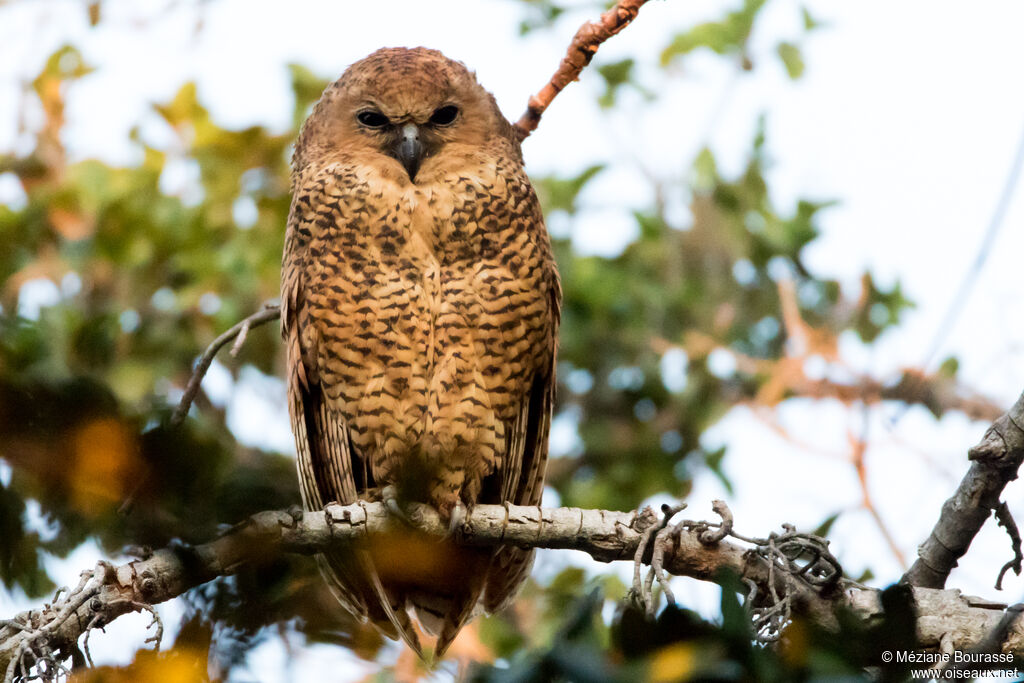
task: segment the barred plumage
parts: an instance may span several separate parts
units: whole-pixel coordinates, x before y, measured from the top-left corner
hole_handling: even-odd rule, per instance
[[[307,509],[380,497],[383,486],[394,485],[403,497],[432,504],[447,517],[458,503],[540,503],[554,388],[554,361],[560,301],[559,280],[537,199],[522,166],[519,139],[490,96],[463,65],[429,49],[382,49],[350,67],[324,94],[302,129],[293,160],[293,198],[285,245],[282,279],[282,328],[287,350],[289,399],[303,500]],[[408,615],[411,608],[426,630],[436,633],[441,653],[478,606],[493,612],[508,602],[528,572],[533,554],[519,549],[471,550],[444,543],[430,545],[420,565],[396,567],[372,547],[322,557],[319,563],[341,602],[388,633],[420,647]]]

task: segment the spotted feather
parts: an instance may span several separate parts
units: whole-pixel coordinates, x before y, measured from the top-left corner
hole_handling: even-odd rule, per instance
[[[293,158],[293,199],[286,236],[282,275],[282,328],[287,356],[289,400],[303,504],[313,511],[329,503],[381,498],[383,487],[393,486],[405,498],[428,503],[448,517],[456,506],[489,503],[538,504],[542,493],[554,389],[554,365],[560,302],[559,280],[536,195],[524,171],[518,138],[489,95],[463,65],[429,49],[383,49],[354,64],[326,90],[302,129]],[[509,602],[528,573],[533,553],[516,548],[470,549],[448,542],[423,545],[408,539],[408,554],[423,553],[422,562],[409,561],[399,570],[386,560],[388,549],[365,547],[323,555],[318,562],[343,606],[418,650],[419,642],[410,614],[438,638],[434,649],[442,654],[463,625],[480,609],[497,610]],[[454,121],[438,115],[444,107],[455,107]]]

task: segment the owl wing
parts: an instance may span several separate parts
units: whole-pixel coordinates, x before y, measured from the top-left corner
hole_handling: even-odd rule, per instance
[[[281,320],[286,353],[289,412],[296,443],[298,475],[304,508],[316,512],[332,501],[344,505],[356,502],[358,498],[357,484],[353,472],[354,453],[347,423],[342,415],[325,401],[317,370],[318,339],[305,300],[309,262],[308,248],[314,228],[312,221],[316,214],[310,192],[296,192],[289,218],[282,275]],[[325,553],[317,556],[318,565],[332,593],[354,615],[370,621],[389,637],[402,637],[417,654],[421,652],[420,644],[405,612],[383,587],[367,552],[354,548],[350,551]]]
[[[540,366],[526,395],[517,418],[508,431],[508,449],[502,473],[502,501],[518,505],[539,505],[542,497],[547,458],[549,432],[553,409],[556,384],[555,363],[561,294],[557,273],[552,266],[549,284],[549,308],[544,321],[548,327],[544,347],[540,354]],[[487,612],[496,612],[507,606],[530,570],[535,551],[503,545],[496,553],[489,570],[482,601]]]
[[[500,490],[482,496],[479,502],[493,504],[507,502],[519,505],[539,505],[542,495],[547,456],[547,447],[555,389],[555,362],[556,340],[559,317],[560,288],[552,261],[551,276],[546,284],[549,288],[545,311],[539,316],[544,330],[543,348],[534,356],[535,372],[515,415],[505,426],[506,442],[505,455],[499,469]],[[447,610],[435,646],[435,656],[442,656],[461,628],[472,615],[478,602],[488,612],[495,612],[504,608],[512,601],[532,566],[534,551],[510,546],[501,546],[493,552],[482,582],[460,599],[449,602],[443,611]]]

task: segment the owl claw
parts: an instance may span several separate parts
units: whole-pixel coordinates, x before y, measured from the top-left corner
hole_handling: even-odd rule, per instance
[[[385,506],[389,513],[407,525],[411,527],[415,526],[411,518],[402,508],[399,502],[396,488],[392,484],[381,488],[381,498]]]
[[[460,531],[462,526],[468,515],[468,510],[465,504],[461,501],[457,501],[450,514],[449,524],[447,533],[445,539],[456,538]]]
[[[653,618],[658,604],[653,595],[653,584],[656,577],[669,604],[676,602],[663,569],[664,555],[672,541],[672,537],[678,534],[680,525],[669,526],[670,519],[687,506],[682,503],[675,505],[662,505],[662,516],[659,521],[649,507],[639,513],[634,528],[642,533],[634,558],[634,577],[629,596],[635,606],[646,614],[647,618]],[[645,578],[641,579],[644,560],[649,553],[651,567]]]
[[[404,524],[413,529],[422,529],[420,516],[415,510],[411,513],[404,509],[399,499],[397,489],[391,484],[380,489],[380,499],[389,513]],[[447,530],[444,534],[442,540],[446,540],[454,538],[459,534],[462,526],[468,515],[468,508],[462,501],[458,501],[450,507],[444,506],[435,508],[442,521],[447,520],[448,524]]]

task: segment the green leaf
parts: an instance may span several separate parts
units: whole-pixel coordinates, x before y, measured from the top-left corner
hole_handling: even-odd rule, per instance
[[[38,91],[40,85],[45,77],[56,77],[62,80],[74,80],[94,72],[95,68],[88,64],[79,50],[71,45],[64,45],[49,56],[41,74],[34,83]]]
[[[801,15],[802,17],[804,30],[808,32],[813,30],[821,26],[821,24],[809,11],[806,6],[801,6]]]
[[[797,81],[803,74],[805,69],[805,64],[800,50],[798,46],[789,42],[780,42],[777,47],[777,53],[783,63],[790,78]]]
[[[308,115],[313,104],[318,100],[329,81],[316,75],[307,67],[294,63],[289,63],[287,67],[290,73],[292,90],[294,99],[292,124],[297,130]]]
[[[674,58],[686,55],[699,48],[706,48],[718,54],[743,54],[755,21],[766,0],[744,0],[743,8],[729,13],[720,21],[703,23],[675,36],[668,46],[661,52],[661,65],[668,65]]]
[[[906,310],[914,307],[913,303],[904,296],[900,282],[896,281],[890,289],[885,290],[878,287],[870,273],[865,273],[862,279],[862,285],[865,291],[862,297],[856,320],[856,329],[864,341],[869,342],[874,341],[881,332],[897,324],[902,314]]]
[[[751,629],[749,615],[746,609],[741,602],[739,596],[746,595],[749,590],[740,580],[735,572],[725,572],[719,583],[721,587],[721,599],[722,627],[724,632],[740,639],[747,640],[750,636]]]
[[[598,73],[603,78],[606,87],[605,91],[599,99],[599,104],[603,107],[608,108],[614,106],[619,88],[632,82],[635,60],[628,58],[620,61],[602,65],[598,67]]]
[[[865,584],[871,581],[875,578],[873,571],[869,568],[867,568],[854,580],[858,583]]]
[[[565,8],[549,0],[525,0],[529,13],[526,19],[520,22],[518,29],[520,35],[524,36],[538,29],[550,28],[559,17],[565,12]]]
[[[823,538],[827,537],[832,527],[841,514],[841,511],[833,514],[826,518],[812,533],[817,536],[823,537]]]
[[[936,373],[949,378],[955,378],[959,370],[959,362],[958,358],[954,356],[951,356],[943,360]]]
[[[715,157],[709,148],[705,147],[698,154],[693,164],[695,175],[694,184],[695,188],[704,190],[709,189],[715,185],[718,179],[718,172]]]
[[[724,446],[711,452],[705,453],[705,462],[708,467],[716,476],[730,495],[734,493],[733,485],[723,469],[723,463],[724,457],[728,449]]]
[[[561,210],[573,215],[577,210],[577,199],[579,194],[588,182],[606,167],[602,164],[596,164],[587,168],[575,177],[561,178],[550,176],[532,179],[542,204],[546,212]]]
[[[683,33],[677,35],[663,51],[661,55],[661,65],[668,65],[675,57],[683,56],[699,48],[707,48],[718,54],[724,54],[734,51],[739,51],[741,46],[736,36],[732,34],[728,26],[722,23],[707,23],[698,25]]]

